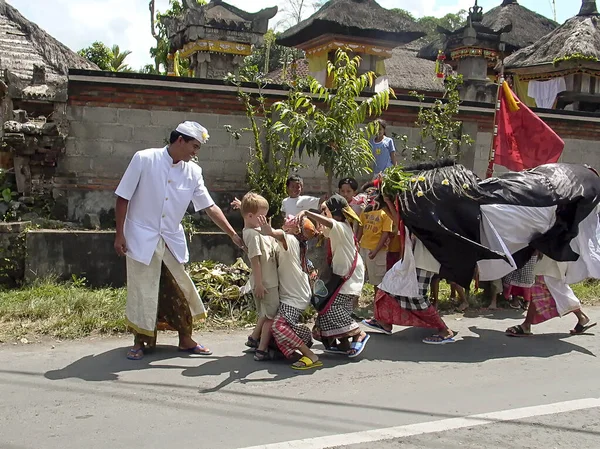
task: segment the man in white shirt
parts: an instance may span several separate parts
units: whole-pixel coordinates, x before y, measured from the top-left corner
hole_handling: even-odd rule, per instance
[[[128,289],[126,318],[135,335],[134,345],[127,354],[128,359],[138,360],[143,357],[145,349],[151,349],[156,343],[157,317],[179,332],[179,350],[209,356],[212,352],[192,339],[192,320],[196,317],[205,318],[207,314],[196,288],[183,267],[190,257],[181,221],[191,201],[196,211],[205,210],[207,214],[218,227],[226,232],[236,245],[243,248],[243,243],[222,212],[214,203],[204,184],[201,168],[192,160],[209,137],[206,129],[197,123],[186,121],[178,126],[171,134],[168,146],[138,151],[133,157],[116,191],[116,236],[114,245],[118,255],[127,256],[127,285]]]

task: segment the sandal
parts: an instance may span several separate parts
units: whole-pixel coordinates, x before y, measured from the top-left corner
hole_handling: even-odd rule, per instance
[[[190,348],[183,348],[179,347],[178,350],[181,352],[187,352],[191,354],[200,355],[206,355],[204,356],[212,355],[212,351],[200,344],[198,344],[194,347]]]
[[[591,323],[590,325],[589,321],[587,325],[583,325],[579,323],[578,322],[574,329],[569,332],[573,335],[578,335],[586,333],[590,328],[594,327],[598,323]]]
[[[425,338],[421,341],[426,344],[437,345],[443,345],[449,343],[454,343],[457,341],[454,339],[455,335],[453,335],[448,337],[444,337],[440,335],[436,334]]]
[[[320,367],[324,364],[319,360],[313,362],[309,357],[303,356],[298,361],[291,365],[291,368],[297,370],[307,370]]]
[[[384,328],[379,322],[373,319],[368,319],[370,320],[362,320],[362,324],[363,324],[371,328],[382,332],[387,335],[392,335],[392,331]]]
[[[351,344],[351,348],[347,353],[349,358],[354,358],[361,354],[365,348],[366,344],[370,338],[370,334],[366,334],[362,341],[353,341]]]
[[[141,360],[144,356],[144,349],[142,348],[137,349],[131,348],[130,348],[127,354],[127,359],[132,360]]]
[[[523,325],[517,325],[515,326],[509,327],[505,332],[506,335],[512,337],[526,337],[533,336],[533,335],[532,331],[526,332],[522,326]]]
[[[265,351],[259,350],[257,349],[254,356],[254,360],[257,361],[269,361],[273,360],[273,355],[272,357],[271,351]]]
[[[259,343],[260,343],[259,339],[255,339],[251,336],[248,336],[248,338],[246,342],[245,341],[245,346],[246,346],[252,349],[256,349],[259,347]]]

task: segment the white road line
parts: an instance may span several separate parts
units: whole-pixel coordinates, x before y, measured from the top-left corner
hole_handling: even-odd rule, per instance
[[[498,422],[505,422],[540,416],[555,414],[600,407],[600,398],[590,398],[550,404],[520,408],[495,412],[408,425],[342,434],[255,446],[239,449],[327,449],[333,447],[395,439],[419,435],[492,424]]]

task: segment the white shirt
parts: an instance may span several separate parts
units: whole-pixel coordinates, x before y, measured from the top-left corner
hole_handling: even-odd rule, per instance
[[[296,237],[285,233],[285,238],[287,245],[287,252],[284,248],[282,243],[278,241],[278,256],[279,264],[278,268],[279,282],[279,290],[280,302],[301,310],[304,310],[309,306],[312,293],[307,273],[302,270],[300,254],[300,243]]]
[[[299,212],[311,209],[319,209],[320,198],[310,196],[302,195],[295,198],[285,198],[282,202],[282,210],[287,218],[288,215],[296,216]]]
[[[351,227],[348,223],[334,221],[331,229],[325,227],[324,235],[330,239],[332,254],[332,269],[333,273],[344,277],[348,275],[352,266],[354,259],[357,250],[353,231]],[[344,284],[340,290],[340,294],[353,295],[360,295],[364,284],[364,274],[365,270],[363,261],[359,253],[357,263],[354,271],[352,275]]]
[[[124,233],[127,243],[127,256],[149,266],[160,238],[164,239],[169,249],[180,264],[188,261],[189,255],[184,231],[181,222],[190,203],[193,202],[196,211],[211,207],[214,203],[204,184],[201,167],[192,162],[181,162],[174,164],[166,147],[139,151],[135,153],[115,193],[129,202],[124,228]]]

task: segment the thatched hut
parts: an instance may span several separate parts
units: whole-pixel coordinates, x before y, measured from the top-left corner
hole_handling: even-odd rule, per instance
[[[503,34],[502,38],[505,45],[504,54],[508,55],[519,49],[523,48],[532,44],[558,27],[557,23],[519,4],[517,0],[504,0],[501,5],[494,8],[484,13],[481,21],[481,25],[487,28],[497,31],[504,28],[510,23],[512,26],[511,30]],[[418,56],[427,59],[434,61],[438,54],[438,50],[446,50],[444,36],[441,34],[419,50]],[[445,55],[449,58],[449,54]]]
[[[595,0],[583,0],[580,12],[552,32],[533,44],[514,53],[504,60],[504,69],[513,75],[518,92],[529,101],[535,100],[535,105],[539,107],[553,107],[552,101],[535,98],[538,91],[547,91],[552,84],[556,100],[556,107],[563,108],[569,105],[575,110],[600,111],[600,19]]]
[[[392,57],[394,48],[413,41],[426,34],[417,23],[393,11],[383,8],[374,0],[330,0],[310,17],[287,30],[278,37],[277,44],[299,48],[305,51],[311,75],[323,83],[327,84],[326,64],[332,59],[337,49],[344,48],[362,57],[361,70],[374,72],[379,76],[376,90],[387,86],[386,67],[385,60]]]
[[[395,90],[396,94],[406,94],[412,91],[416,91],[422,94],[439,95],[444,91],[443,81],[435,76],[435,63],[417,57],[421,42],[417,41],[392,49],[392,56],[384,61],[385,69],[388,74],[388,84]],[[266,77],[278,83],[285,81],[291,81],[296,77],[304,77],[310,75],[309,66],[307,59],[300,59],[287,66],[284,72],[284,68],[276,69]]]
[[[3,72],[6,68],[23,80],[28,81],[33,79],[34,66],[40,66],[45,68],[46,79],[50,82],[66,81],[69,68],[100,70],[97,66],[74,52],[51,36],[39,27],[22,16],[17,9],[8,4],[4,0],[0,0],[0,68]]]

